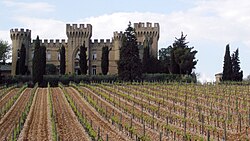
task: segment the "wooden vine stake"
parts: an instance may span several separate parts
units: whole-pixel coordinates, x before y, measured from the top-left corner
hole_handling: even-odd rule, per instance
[[[106,136],[106,141],[110,140],[107,138],[109,138],[107,133]]]
[[[210,130],[208,130],[207,133],[207,141],[210,141]]]
[[[227,133],[226,128],[226,121],[224,119],[223,123],[224,135],[223,139],[224,137],[224,141],[227,141],[227,135],[226,131]]]

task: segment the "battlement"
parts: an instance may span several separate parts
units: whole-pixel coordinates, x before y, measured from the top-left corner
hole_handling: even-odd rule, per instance
[[[85,28],[85,25],[84,24],[80,24],[79,26],[76,24],[71,24],[73,25],[67,24],[66,25],[66,32],[68,37],[81,37],[90,38],[92,35],[92,26],[91,24],[87,24]]]
[[[58,39],[55,40],[51,39],[43,39],[45,40],[40,40],[40,44],[41,46],[50,47],[59,47],[63,45],[66,45],[67,44],[65,39],[60,39],[62,40]],[[36,42],[35,38],[32,42],[32,44]]]
[[[118,32],[119,31],[115,31],[114,33],[113,31],[113,39],[117,40],[118,38],[118,40],[122,39],[123,33],[122,31]]]
[[[31,30],[27,29],[25,29],[21,28],[20,30],[16,28],[17,29],[11,29],[10,32],[10,36],[13,41],[13,39],[24,38],[31,38]]]
[[[153,24],[149,22],[145,23],[140,22],[138,23],[134,23],[134,28],[136,29],[141,28],[145,28],[143,29],[148,28],[159,28],[159,23],[154,23],[154,26],[151,25]]]
[[[159,23],[155,23],[153,24],[149,22],[145,23],[138,22],[140,23],[134,23],[134,26],[136,34],[139,37],[145,36],[156,37],[158,39],[159,39],[159,35],[160,29]]]
[[[100,38],[100,42],[98,39],[94,39],[94,43],[93,41],[92,44],[111,44],[111,43],[110,39],[105,39],[107,40],[101,39]]]
[[[85,28],[85,24],[79,24],[79,27],[78,24],[71,24],[73,25],[69,24],[66,24],[66,27],[67,31],[80,30],[92,29],[92,25],[91,24],[87,24]]]

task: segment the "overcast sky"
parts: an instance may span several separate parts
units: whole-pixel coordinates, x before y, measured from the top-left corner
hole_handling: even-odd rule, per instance
[[[38,1],[32,0],[1,0],[0,17],[1,17],[0,28],[0,39],[6,40],[11,44],[9,30],[13,28],[27,28],[32,30],[32,39],[39,35],[41,39],[67,39],[65,31],[66,23],[87,24],[92,24],[93,30],[92,39],[111,39],[114,31],[124,31],[127,26],[129,21],[133,22],[156,22],[160,24],[160,30],[159,49],[167,47],[173,43],[176,37],[179,38],[182,31],[187,35],[187,41],[189,41],[189,46],[194,46],[194,49],[198,51],[196,57],[199,60],[195,71],[200,74],[199,80],[204,81],[215,81],[214,73],[215,74],[223,71],[223,61],[226,45],[230,44],[231,53],[239,48],[241,67],[244,72],[244,77],[250,74],[250,58],[250,1],[248,0],[153,0],[107,0],[103,1],[97,0],[72,0],[68,1],[56,0],[42,0]]]

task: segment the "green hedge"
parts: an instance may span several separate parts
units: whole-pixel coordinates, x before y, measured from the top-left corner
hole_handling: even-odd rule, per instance
[[[93,82],[98,83],[104,82],[109,83],[117,82],[121,82],[123,81],[119,80],[117,75],[92,75],[94,76],[86,75],[44,75],[44,78],[43,83],[39,84],[40,87],[47,87],[47,85],[49,82],[52,87],[57,86],[58,86],[58,82],[60,82],[65,85],[68,85],[70,81],[77,83],[83,82],[84,83],[89,83]],[[189,83],[192,82],[196,82],[196,80],[190,76],[186,76],[167,74],[143,74],[143,77],[141,82],[185,82]],[[14,77],[9,77],[5,78],[4,83],[5,84],[7,85],[17,83],[29,83],[27,84],[31,87],[33,87],[32,77],[30,76],[16,76]]]

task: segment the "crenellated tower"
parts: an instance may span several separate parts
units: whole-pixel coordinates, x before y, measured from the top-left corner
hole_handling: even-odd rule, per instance
[[[25,65],[28,65],[29,55],[29,49],[31,45],[31,30],[27,29],[26,30],[22,29],[18,30],[20,29],[11,29],[10,31],[10,35],[12,42],[12,67],[11,74],[12,76],[16,75],[16,64],[18,57],[18,50],[20,50],[23,43],[25,45],[26,49],[26,54]]]
[[[66,66],[66,73],[74,73],[75,71],[75,57],[81,45],[83,45],[85,42],[85,47],[87,47],[87,57],[90,53],[89,51],[90,43],[90,39],[92,35],[92,25],[88,24],[87,23],[86,28],[84,24],[80,24],[79,28],[77,24],[72,24],[74,25],[67,24],[66,27],[66,32],[68,39],[67,43],[68,45],[66,49],[66,61],[67,59]],[[67,58],[67,57],[71,57],[72,58]]]
[[[150,53],[153,57],[157,58],[158,50],[158,46],[159,34],[160,28],[159,23],[154,23],[154,25],[151,25],[153,24],[148,22],[146,23],[147,24],[139,22],[141,23],[134,23],[135,33],[136,31],[137,42],[142,45],[145,40],[149,40],[150,39],[152,44],[151,45],[150,49]]]
[[[117,74],[118,70],[117,69],[117,62],[119,61],[120,57],[120,49],[122,45],[122,38],[123,34],[120,30],[120,32],[115,31],[117,32],[113,32],[112,44],[111,48],[113,49],[110,50],[109,57],[110,61],[109,59],[109,73],[112,74]]]
[[[122,46],[122,39],[123,35],[122,31],[118,32],[114,32],[113,41],[113,46],[114,56],[114,60],[117,60],[117,62],[120,58],[120,54],[119,54],[121,46]]]

